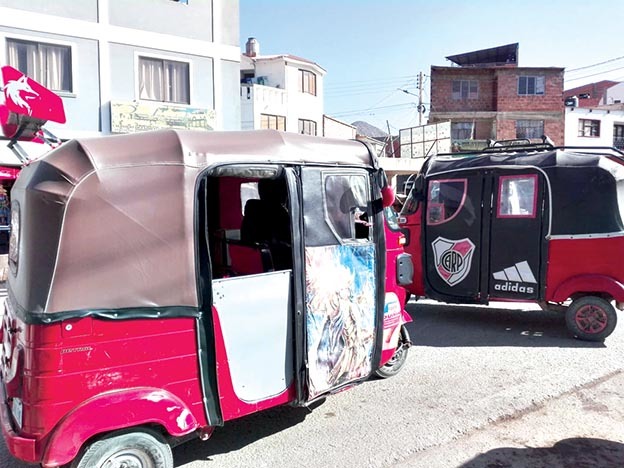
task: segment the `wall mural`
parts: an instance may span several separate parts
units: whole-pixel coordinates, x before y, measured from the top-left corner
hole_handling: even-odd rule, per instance
[[[160,102],[140,101],[111,101],[111,132],[116,133],[130,133],[169,128],[195,130],[215,130],[216,112],[212,109],[173,105]]]
[[[375,270],[375,253],[373,244],[364,245],[343,245],[306,248],[306,295],[307,317],[307,345],[309,372],[309,397],[313,398],[332,388],[368,376],[372,369],[372,357],[375,341],[375,299],[376,295]]]

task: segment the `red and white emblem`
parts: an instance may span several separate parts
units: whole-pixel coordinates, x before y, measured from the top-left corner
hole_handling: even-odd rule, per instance
[[[469,238],[458,240],[451,240],[441,237],[439,237],[431,243],[434,254],[436,270],[442,279],[451,286],[454,286],[462,281],[467,276],[470,271],[475,246]]]

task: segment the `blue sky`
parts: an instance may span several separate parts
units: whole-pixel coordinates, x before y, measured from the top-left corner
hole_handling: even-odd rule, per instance
[[[624,44],[621,39],[621,28],[624,23],[624,3],[617,0],[523,0],[464,0],[429,1],[417,0],[319,0],[309,1],[285,0],[240,0],[240,33],[242,50],[248,37],[257,37],[261,54],[294,54],[316,62],[328,72],[325,78],[325,112],[347,122],[363,120],[386,130],[388,121],[393,132],[418,124],[416,107],[417,97],[401,92],[397,87],[418,95],[415,78],[421,71],[428,76],[431,65],[450,65],[445,56],[519,42],[519,66],[554,66],[567,68],[565,89],[604,79],[624,80]],[[428,79],[425,75],[423,102],[429,103]]]

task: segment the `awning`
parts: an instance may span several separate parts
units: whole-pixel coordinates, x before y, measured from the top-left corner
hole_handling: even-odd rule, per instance
[[[0,181],[9,180],[14,180],[17,178],[19,174],[21,169],[18,167],[16,167],[0,166]]]

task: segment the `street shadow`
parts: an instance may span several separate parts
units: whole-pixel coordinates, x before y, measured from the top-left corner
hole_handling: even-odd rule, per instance
[[[459,468],[524,468],[528,467],[535,468],[621,468],[624,464],[624,444],[607,440],[588,438],[573,438],[560,441],[551,447],[541,448],[498,448],[479,455],[473,459],[463,464]]]
[[[583,348],[605,348],[605,343],[583,341],[574,338],[568,333],[563,313],[528,309],[506,309],[483,306],[468,306],[426,302],[409,302],[406,309],[414,321],[407,326],[414,345],[437,347],[471,347],[488,346]]]
[[[238,450],[248,445],[301,423],[312,410],[322,404],[324,399],[307,408],[284,406],[260,412],[228,422],[222,427],[217,428],[208,441],[203,441],[195,439],[173,448],[174,466],[181,466],[198,460],[211,461],[213,456]]]

